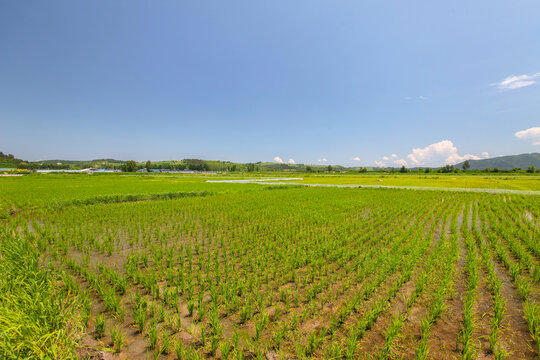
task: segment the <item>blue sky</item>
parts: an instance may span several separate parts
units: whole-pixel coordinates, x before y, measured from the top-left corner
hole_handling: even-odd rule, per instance
[[[269,161],[355,165],[441,165],[466,158],[540,151],[540,3],[536,1],[332,1],[328,0],[268,1],[8,1],[0,0],[0,150],[27,159],[88,159],[103,158],[167,160],[193,157],[246,162]]]

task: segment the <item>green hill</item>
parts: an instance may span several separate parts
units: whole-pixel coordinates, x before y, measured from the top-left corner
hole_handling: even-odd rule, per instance
[[[540,168],[540,153],[529,153],[531,154],[526,154],[503,156],[493,158],[478,160],[469,160],[470,166],[470,170],[483,170],[488,168],[509,169],[520,168],[524,170],[533,165],[536,168]],[[456,165],[457,168],[462,169],[463,162]]]
[[[18,168],[23,162],[23,160],[14,157],[14,155],[10,154],[5,154],[2,152],[0,152],[0,168]]]

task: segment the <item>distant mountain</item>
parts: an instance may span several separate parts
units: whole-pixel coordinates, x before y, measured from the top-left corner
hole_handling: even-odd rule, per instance
[[[533,165],[536,168],[540,168],[540,153],[529,153],[531,154],[526,154],[503,156],[493,158],[478,160],[469,160],[470,166],[470,170],[483,170],[487,168],[509,169],[520,168],[524,170]],[[463,162],[462,162],[454,166],[460,169],[462,168]]]

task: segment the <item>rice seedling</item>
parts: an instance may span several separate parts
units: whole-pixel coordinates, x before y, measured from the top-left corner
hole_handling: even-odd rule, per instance
[[[96,337],[100,338],[104,336],[105,334],[105,317],[102,315],[97,315],[95,321],[95,329]]]
[[[163,331],[161,335],[161,347],[160,349],[163,354],[169,354],[171,349],[171,341],[169,333],[167,331]]]
[[[111,329],[111,337],[114,348],[116,352],[117,353],[121,352],[122,349],[126,339],[125,333],[120,329],[118,325],[117,325]]]
[[[150,349],[155,349],[157,348],[158,334],[157,326],[155,322],[153,321],[152,321],[149,329],[148,330],[148,334]]]

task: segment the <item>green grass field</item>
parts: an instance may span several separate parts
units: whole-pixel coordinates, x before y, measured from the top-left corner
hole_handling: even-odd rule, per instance
[[[0,359],[29,359],[359,359],[538,358],[540,342],[540,198],[534,195],[358,188],[324,188],[205,182],[235,178],[223,175],[205,176],[43,175],[0,179],[2,217],[0,228]],[[473,187],[473,181],[534,191],[538,178],[418,177],[409,175],[382,177],[384,185]],[[304,182],[346,184],[370,181],[380,184],[378,176],[306,176]]]
[[[204,176],[186,176],[182,175],[168,176],[120,175],[96,175],[79,174],[75,175],[35,175],[19,177],[0,177],[0,213],[15,210],[37,207],[54,207],[75,200],[81,200],[110,195],[145,194],[152,193],[206,191],[214,192],[243,191],[259,187],[257,185],[246,184],[243,188],[222,184],[209,184],[205,181],[214,177]]]

